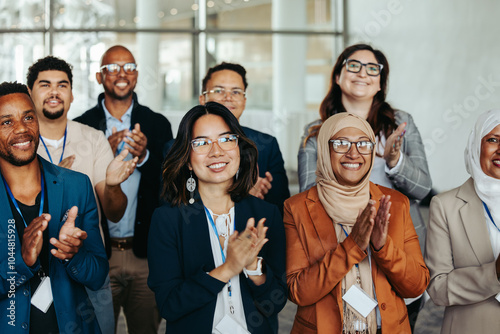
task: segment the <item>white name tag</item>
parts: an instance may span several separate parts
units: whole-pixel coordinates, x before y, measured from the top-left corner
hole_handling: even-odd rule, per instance
[[[52,291],[51,290],[50,277],[42,277],[41,282],[32,296],[31,300],[31,304],[36,307],[43,312],[46,313],[53,301]]]
[[[235,320],[230,316],[226,314],[220,322],[216,325],[215,329],[221,333],[222,334],[251,334],[246,330]]]
[[[377,302],[366,293],[366,292],[356,285],[354,285],[343,295],[342,299],[346,302],[365,318],[366,318],[371,311],[377,306]]]
[[[499,301],[500,303],[500,294],[499,292],[496,296],[497,301]]]

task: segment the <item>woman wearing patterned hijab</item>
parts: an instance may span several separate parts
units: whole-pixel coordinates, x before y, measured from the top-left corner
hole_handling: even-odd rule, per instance
[[[422,257],[417,236],[410,217],[408,198],[397,191],[370,183],[369,178],[373,165],[375,136],[369,124],[358,116],[346,113],[339,113],[326,120],[318,133],[318,157],[316,186],[285,201],[285,228],[287,240],[287,281],[290,299],[299,306],[291,333],[411,333],[406,307],[403,298],[419,296],[425,289],[429,281],[429,274]],[[371,302],[373,307],[366,308]]]
[[[480,115],[470,135],[465,152],[466,169],[471,176],[462,186],[433,197],[430,208],[430,219],[426,248],[426,262],[432,275],[428,291],[435,304],[446,306],[443,325],[441,333],[489,333],[498,332],[500,325],[500,168],[500,110],[492,110]]]

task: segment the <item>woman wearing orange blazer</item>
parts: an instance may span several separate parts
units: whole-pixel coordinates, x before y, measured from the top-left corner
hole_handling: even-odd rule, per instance
[[[429,272],[423,260],[418,240],[409,213],[409,199],[399,192],[368,182],[373,163],[375,137],[369,123],[354,114],[340,113],[331,117],[322,125],[318,137],[318,153],[317,186],[295,196],[285,202],[285,224],[287,251],[287,281],[290,300],[299,305],[291,333],[411,333],[407,311],[403,298],[416,297],[423,293],[429,282]],[[360,289],[371,298],[374,306],[364,318],[357,302],[344,302],[343,295]],[[365,300],[356,299],[362,306],[368,304]],[[393,149],[400,149],[398,141]]]

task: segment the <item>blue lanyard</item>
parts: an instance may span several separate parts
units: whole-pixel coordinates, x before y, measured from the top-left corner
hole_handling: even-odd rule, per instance
[[[10,188],[2,174],[2,177],[4,184],[11,199],[16,209],[23,220],[25,227],[27,227],[27,224],[25,220],[17,202],[12,193]],[[44,185],[44,175],[42,171],[41,174],[41,199],[38,216],[41,216],[43,212],[45,194]]]
[[[217,237],[217,239],[219,235],[215,224],[213,220],[212,216],[206,207],[204,206],[205,211],[209,219],[209,221],[211,225],[213,230],[214,230],[215,234]],[[218,242],[218,243],[220,247],[222,258],[223,262],[225,262],[225,256],[221,244],[220,246],[220,242]]]
[[[204,206],[205,211],[208,217],[213,230],[214,230],[215,234],[218,240],[219,235],[215,224],[213,220],[212,216],[206,207]],[[231,280],[229,280],[228,283],[228,291],[229,297],[232,297],[232,291]],[[220,244],[219,240],[218,243],[220,247],[223,263],[225,262],[225,256],[221,245]]]
[[[485,209],[490,219],[493,224],[497,229],[500,233],[500,229],[496,224],[493,219],[489,210],[487,206],[484,202],[482,202]]]
[[[348,237],[348,233],[347,232],[342,224],[340,224],[340,225],[346,236],[346,238]],[[359,270],[359,264],[356,263],[355,265],[358,270]]]
[[[67,127],[66,127],[64,135],[63,146],[62,153],[58,165],[63,159],[65,149],[67,134]],[[53,159],[52,161],[51,155],[44,141],[42,136],[41,135],[39,136],[43,145],[50,160],[52,164],[54,164]]]

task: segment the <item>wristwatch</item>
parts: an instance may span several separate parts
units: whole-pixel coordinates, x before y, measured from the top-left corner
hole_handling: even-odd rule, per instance
[[[258,261],[257,262],[257,266],[256,270],[248,270],[245,268],[243,268],[243,271],[246,277],[248,278],[249,274],[251,276],[260,276],[263,274],[262,269],[262,262],[263,258],[261,257],[257,257]]]

